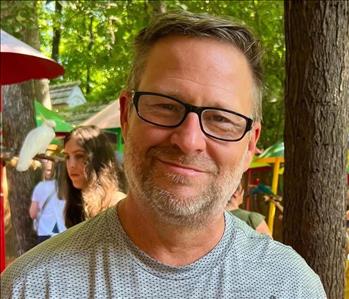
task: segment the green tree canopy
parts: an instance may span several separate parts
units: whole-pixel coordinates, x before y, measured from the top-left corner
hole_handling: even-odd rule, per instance
[[[164,1],[140,0],[138,1],[116,1],[112,2],[86,1],[60,1],[63,10],[57,14],[54,8],[54,1],[43,2],[39,12],[40,22],[41,43],[45,53],[49,55],[52,49],[52,34],[54,24],[60,24],[61,33],[59,62],[64,65],[66,72],[64,76],[60,81],[82,81],[81,86],[89,102],[108,102],[116,98],[125,84],[131,61],[131,43],[136,33],[144,26],[155,13],[165,10],[188,10],[194,12],[204,12],[216,15],[223,15],[230,16],[250,27],[260,39],[265,51],[263,61],[265,75],[263,132],[260,147],[267,147],[282,138],[284,118],[283,105],[284,57],[283,1],[260,1],[256,0],[234,1],[209,0],[203,1],[190,1],[170,0]]]

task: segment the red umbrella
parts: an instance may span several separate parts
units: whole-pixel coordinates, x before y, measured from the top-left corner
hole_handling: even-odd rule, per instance
[[[33,79],[41,79],[45,78],[50,79],[60,76],[64,74],[64,68],[52,59],[46,57],[38,51],[25,43],[19,40],[2,30],[1,31],[0,62],[0,85],[13,84]],[[1,176],[0,197],[0,273],[5,269],[5,242],[4,219],[4,203],[2,187],[3,166],[1,162],[0,178]],[[1,98],[0,110],[2,113],[2,100]]]
[[[1,58],[0,62],[1,68],[0,83],[1,85],[18,83],[24,81],[34,79],[41,79],[45,78],[49,79],[64,75],[64,68],[52,59],[46,57],[37,50],[2,30],[1,31]]]

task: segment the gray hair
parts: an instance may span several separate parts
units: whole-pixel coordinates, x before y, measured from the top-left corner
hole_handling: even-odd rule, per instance
[[[243,26],[237,24],[228,19],[212,16],[205,14],[195,14],[181,10],[181,12],[161,14],[153,18],[152,22],[145,28],[139,32],[135,39],[134,46],[134,54],[132,68],[128,78],[127,87],[128,91],[137,90],[141,80],[141,76],[145,68],[147,57],[153,45],[159,40],[167,36],[174,35],[180,35],[194,37],[201,37],[212,38],[223,41],[227,41],[241,51],[245,56],[251,68],[254,84],[254,90],[252,90],[253,104],[253,119],[260,122],[262,118],[262,78],[261,55],[260,43],[253,35],[250,30]]]

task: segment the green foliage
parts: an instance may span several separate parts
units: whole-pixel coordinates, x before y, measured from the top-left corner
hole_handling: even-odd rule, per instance
[[[22,31],[27,28],[31,26],[35,23],[35,17],[32,13],[33,1],[24,1],[26,2],[18,1],[1,1],[1,28],[7,32],[18,38],[22,38]]]
[[[283,1],[223,1],[219,0],[193,1],[170,1],[165,1],[169,9],[176,9],[180,8],[195,12],[204,12],[216,15],[224,15],[233,17],[235,20],[248,26],[256,35],[260,40],[264,50],[263,63],[265,88],[263,94],[263,133],[259,145],[261,148],[265,148],[283,138],[284,117],[283,102],[283,89],[285,74],[284,66],[285,54],[283,19]]]
[[[82,84],[81,86],[89,101],[98,101],[106,102],[116,98],[126,79],[129,66],[130,56],[130,49],[129,45],[133,36],[138,29],[145,24],[143,15],[138,16],[135,20],[132,15],[139,15],[138,12],[144,9],[138,2],[134,3],[125,1],[111,2],[104,2],[76,1],[74,2],[62,2],[63,6],[62,31],[62,39],[60,47],[60,61],[66,68],[66,72],[64,77],[64,81],[80,80]],[[88,71],[91,75],[88,81]],[[92,93],[86,93],[90,89]]]
[[[177,10],[182,9],[197,12],[205,12],[217,15],[228,15],[252,28],[261,41],[265,51],[263,62],[265,74],[265,86],[263,102],[264,115],[262,139],[259,147],[267,147],[282,138],[284,117],[283,107],[284,55],[285,51],[283,25],[283,1],[262,1],[258,0],[228,1],[215,0],[197,1],[169,0],[160,1],[152,0],[140,0],[136,1],[126,0],[122,1],[61,1],[63,8],[61,16],[56,15],[54,9],[54,1],[42,2],[39,8],[39,19],[42,47],[46,55],[51,52],[52,34],[53,24],[61,23],[62,33],[59,62],[63,64],[66,71],[63,79],[58,81],[82,81],[81,87],[89,102],[96,102],[105,103],[116,98],[126,81],[131,59],[131,44],[134,36],[149,20],[154,13],[164,8],[168,10]]]

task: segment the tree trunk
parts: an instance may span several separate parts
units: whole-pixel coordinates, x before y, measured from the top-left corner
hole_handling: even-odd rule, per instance
[[[285,1],[286,70],[285,121],[285,162],[284,185],[284,242],[290,245],[305,258],[307,262],[321,278],[328,297],[334,299],[343,298],[344,292],[345,242],[345,162],[348,143],[348,119],[349,61],[348,57],[349,33],[349,3],[345,1],[304,1]]]
[[[5,148],[13,148],[17,154],[25,137],[30,130],[35,127],[34,117],[33,92],[32,81],[24,83],[5,86],[2,87],[3,91],[4,108],[3,115],[3,128],[4,144]],[[35,245],[35,234],[32,228],[32,221],[29,215],[29,209],[31,201],[31,195],[35,181],[34,171],[30,170],[23,172],[17,172],[12,166],[7,166],[6,172],[9,189],[9,200],[12,218],[12,223],[15,233],[17,241],[17,254],[21,255]]]
[[[34,98],[43,101],[40,95],[45,94],[41,90],[44,83],[38,83],[39,88],[35,88],[33,80],[22,84],[5,86],[2,87],[4,105],[3,114],[3,143],[5,147],[13,148],[18,155],[22,144],[28,132],[35,127]],[[32,221],[29,216],[28,210],[31,202],[31,194],[37,180],[35,172],[32,169],[22,173],[18,172],[12,167],[8,165],[7,170],[7,177],[9,189],[9,200],[11,211],[11,218],[17,241],[17,252],[19,256],[35,245],[35,234],[32,228]],[[1,12],[1,16],[7,16],[1,19],[2,25],[6,25],[10,34],[17,33],[19,39],[35,48],[40,49],[37,14],[37,9],[38,1],[11,1],[11,3],[4,2]],[[15,21],[20,17],[22,22]],[[48,87],[47,80],[45,85]],[[18,72],[22,71],[18,68]],[[18,32],[21,32],[19,37]]]
[[[150,0],[148,3],[152,10],[151,14],[153,15],[151,16],[163,13],[165,13],[167,10],[165,2],[164,2],[160,0]]]
[[[49,90],[49,80],[47,79],[42,79],[40,80],[33,80],[34,82],[35,97],[33,98],[43,104],[46,108],[51,110],[52,109],[52,105]]]
[[[37,1],[34,1],[33,4],[31,17],[32,25],[27,27],[22,31],[23,41],[25,42],[39,51],[40,51],[40,39],[38,25],[38,20],[36,10],[37,5]],[[52,108],[50,95],[49,92],[49,79],[42,79],[40,80],[34,80],[33,88],[35,92],[33,98],[43,104],[46,108],[50,109]]]
[[[56,61],[58,61],[59,57],[59,48],[61,37],[61,26],[62,6],[60,2],[61,1],[56,0],[55,1],[55,14],[53,22],[53,32],[52,47],[51,58]]]
[[[91,66],[93,58],[91,53],[94,45],[95,40],[94,39],[94,33],[93,28],[94,18],[92,15],[89,20],[88,28],[89,42],[87,49],[88,53],[90,53],[89,60],[86,71],[86,94],[89,95],[91,91]]]

